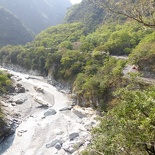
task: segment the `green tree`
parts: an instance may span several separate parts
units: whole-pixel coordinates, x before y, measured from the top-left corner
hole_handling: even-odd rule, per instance
[[[89,0],[84,0],[79,4],[75,5],[69,8],[66,14],[65,18],[65,22],[69,23],[78,22],[82,22],[84,24],[85,28],[85,34],[88,34],[86,33],[91,32],[95,30],[99,24],[101,24],[104,18],[105,14],[103,10],[100,8],[95,6],[97,5],[94,4],[89,2]]]
[[[0,71],[0,94],[6,93],[8,89],[11,85],[12,83],[10,79],[10,75],[7,73],[3,71]]]
[[[63,41],[65,42],[61,42],[59,46],[61,49],[67,49],[72,50],[73,49],[73,45],[72,45],[71,41]]]
[[[88,0],[91,2],[96,4],[97,6],[102,7],[113,13],[121,14],[122,15],[132,19],[141,23],[146,26],[151,27],[155,27],[155,1],[153,0],[127,0],[129,1],[123,0]]]
[[[99,126],[93,130],[94,137],[92,145],[88,154],[92,152],[96,155],[103,154],[107,155],[111,154],[120,155],[132,154],[145,155],[145,154],[152,155],[155,153],[154,145],[155,139],[155,116],[154,112],[155,108],[155,92],[154,94],[155,88],[153,87],[145,88],[145,90],[134,88],[132,84],[124,88],[117,90],[114,95],[118,100],[119,104],[115,108],[111,110],[100,119],[101,122]]]
[[[73,79],[74,79],[74,76],[78,74],[80,72],[81,68],[81,64],[78,60],[79,56],[80,56],[80,52],[75,50],[69,50],[65,52],[62,56],[62,57],[60,61],[62,66],[61,73],[64,78]]]

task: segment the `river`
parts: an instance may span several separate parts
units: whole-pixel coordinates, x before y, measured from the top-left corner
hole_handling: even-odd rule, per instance
[[[55,155],[53,154],[62,155],[69,155],[71,154],[78,155],[80,150],[86,147],[90,142],[90,131],[91,127],[96,125],[95,116],[96,118],[96,112],[90,108],[83,108],[76,106],[71,109],[60,111],[65,107],[70,107],[71,101],[68,94],[58,91],[57,88],[47,83],[47,80],[42,77],[36,76],[32,76],[25,74],[13,71],[9,71],[13,76],[13,80],[17,83],[21,85],[26,89],[25,93],[17,93],[9,97],[14,101],[20,99],[24,99],[24,102],[21,104],[15,104],[7,103],[9,108],[20,116],[20,120],[21,122],[19,126],[16,130],[15,134],[11,135],[0,144],[0,154],[3,155]],[[34,88],[42,88],[43,92],[36,91]],[[44,103],[49,105],[46,108],[39,103]]]

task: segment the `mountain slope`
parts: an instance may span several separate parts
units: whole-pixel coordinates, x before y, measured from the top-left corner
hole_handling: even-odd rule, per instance
[[[85,24],[87,28],[91,31],[91,30],[95,30],[98,25],[101,24],[104,18],[105,14],[103,10],[103,9],[98,8],[95,4],[89,2],[89,0],[83,0],[81,3],[73,6],[70,9],[69,8],[65,17],[65,22],[68,23],[77,22],[81,22]]]
[[[34,33],[38,33],[42,30],[52,25],[55,25],[61,23],[66,12],[67,8],[71,6],[71,4],[69,0],[56,0],[58,1],[52,0],[18,0],[14,1],[10,0],[0,0],[0,5],[7,9],[17,16],[23,22],[25,26],[32,30]]]
[[[0,38],[0,47],[9,44],[17,45],[18,44],[24,44],[28,42],[32,41],[33,37],[31,33],[26,29],[19,19],[14,16],[10,12],[5,10],[6,9],[0,8],[0,35],[1,33]]]

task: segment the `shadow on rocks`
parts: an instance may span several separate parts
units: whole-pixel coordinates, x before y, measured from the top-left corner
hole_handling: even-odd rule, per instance
[[[14,134],[15,132],[15,127],[14,123],[13,123],[9,125],[5,123],[1,118],[0,120],[0,126],[1,124],[0,133],[0,154],[4,153],[12,144],[15,136]]]
[[[14,132],[11,133],[11,134],[6,137],[4,137],[2,141],[0,143],[0,153],[1,155],[7,151],[7,150],[12,144],[14,140],[15,136]]]

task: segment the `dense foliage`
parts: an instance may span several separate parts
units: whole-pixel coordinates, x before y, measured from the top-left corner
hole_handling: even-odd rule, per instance
[[[124,67],[125,61],[119,60],[117,60],[106,55],[98,52],[95,52],[91,54],[94,55],[87,62],[87,64],[84,69],[83,73],[78,74],[78,75],[74,82],[73,87],[73,92],[77,95],[78,103],[82,105],[89,106],[93,105],[94,106],[105,110],[108,107],[113,106],[114,103],[112,103],[113,101],[112,92],[114,92],[115,91],[117,87],[123,87],[128,82],[122,78],[122,68]],[[110,103],[109,104],[109,105],[106,104]]]
[[[42,32],[36,37],[34,41],[23,46],[13,46],[9,45],[0,49],[0,63],[9,63],[22,66],[28,70],[32,69],[40,71],[41,74],[48,75],[58,81],[70,84],[74,98],[79,105],[84,106],[92,106],[103,112],[103,114],[100,119],[100,125],[93,130],[93,136],[92,143],[89,149],[83,152],[83,154],[92,155],[106,154],[105,155],[133,154],[143,155],[148,154],[150,155],[155,154],[154,146],[155,140],[155,124],[154,120],[155,104],[154,102],[155,98],[154,87],[140,81],[136,74],[131,74],[127,77],[123,75],[123,69],[129,62],[138,65],[138,70],[143,71],[144,75],[151,77],[155,77],[155,30],[150,28],[124,17],[121,23],[115,21],[119,21],[113,17],[106,22],[107,14],[103,25],[98,25],[105,14],[101,14],[100,19],[97,17],[101,10],[96,10],[97,6],[90,4],[88,0],[83,0],[82,4],[76,5],[68,10],[66,21],[72,23],[63,24],[51,27]],[[129,61],[127,60],[112,57],[111,55],[125,55],[129,56]],[[82,21],[82,23],[73,23],[76,21]],[[89,7],[93,9],[88,10]],[[84,15],[82,19],[79,18]],[[119,16],[121,20],[123,17]]]
[[[27,69],[39,70],[43,75],[52,74],[50,76],[59,81],[64,81],[69,82],[72,86],[73,93],[75,93],[77,102],[82,105],[88,106],[92,105],[96,107],[105,108],[114,104],[113,101],[112,92],[116,90],[117,87],[122,87],[125,81],[121,79],[122,73],[122,69],[126,62],[121,61],[111,58],[109,54],[119,55],[130,54],[133,50],[133,55],[138,47],[142,47],[147,42],[153,46],[149,46],[149,48],[154,47],[151,43],[154,39],[154,34],[153,30],[149,29],[144,30],[142,26],[134,22],[126,22],[126,24],[105,24],[99,28],[93,33],[87,34],[87,30],[83,24],[79,23],[65,24],[51,27],[40,33],[32,43],[28,43],[24,46],[11,46],[11,45],[4,47],[0,50],[0,61],[4,63],[9,63],[22,66]],[[136,56],[133,57],[139,60]]]
[[[47,70],[51,68],[52,65],[55,65],[55,68],[57,68],[56,72],[60,70],[58,70],[61,66],[59,65],[61,65],[60,61],[63,53],[65,54],[66,50],[72,50],[74,45],[75,46],[74,48],[75,50],[77,45],[78,47],[78,42],[80,38],[80,37],[85,35],[85,29],[84,29],[82,24],[78,23],[74,23],[72,24],[68,24],[60,25],[53,27],[49,28],[38,35],[35,40],[31,43],[27,43],[26,46],[11,46],[11,45],[4,47],[0,50],[0,55],[1,62],[6,63],[18,64],[19,65],[28,69],[38,70],[42,73],[47,74]],[[72,42],[75,42],[75,45],[72,44]]]
[[[10,78],[10,74],[9,74],[4,71],[0,71],[0,94],[6,93],[8,89],[9,86],[11,86],[11,82],[12,83]]]
[[[101,51],[106,51],[113,55],[126,55],[130,54],[133,49],[144,39],[144,41],[146,36],[148,42],[152,37],[153,39],[154,34],[152,29],[146,29],[137,23],[133,22],[129,21],[131,22],[127,22],[124,24],[116,24],[118,23],[105,24],[96,30],[95,32],[90,34],[86,36],[85,41],[86,42],[88,42],[97,48],[94,50]]]
[[[143,72],[144,75],[148,77],[148,76],[151,77],[155,77],[155,60],[154,62],[155,58],[155,32],[151,34],[146,36],[146,37],[142,39],[140,43],[133,51],[130,56],[130,61],[133,63],[138,65],[139,66],[139,70]]]
[[[89,154],[98,155],[102,154],[106,155],[113,154],[117,155],[121,154],[124,155],[128,154],[133,155],[137,154],[139,155],[143,155],[147,154],[152,155],[155,153],[155,149],[153,148],[154,144],[155,136],[155,112],[154,114],[155,108],[155,87],[141,86],[139,84],[132,81],[133,83],[124,88],[117,90],[114,95],[119,103],[118,106],[111,110],[103,116],[100,120],[100,125],[93,130],[94,135],[93,142],[91,146],[88,150],[83,152],[84,155]]]
[[[155,1],[153,0],[118,0],[89,0],[90,3],[94,4],[100,8],[103,8],[109,12],[109,13],[122,15],[126,17],[136,21],[146,26],[151,27],[155,27]]]
[[[84,0],[79,4],[77,4],[70,8],[68,10],[65,17],[65,22],[69,23],[78,22],[82,22],[85,26],[87,29],[87,31],[94,31],[99,25],[100,24],[102,23],[105,15],[104,11],[98,7],[94,4],[89,2],[89,0]]]

